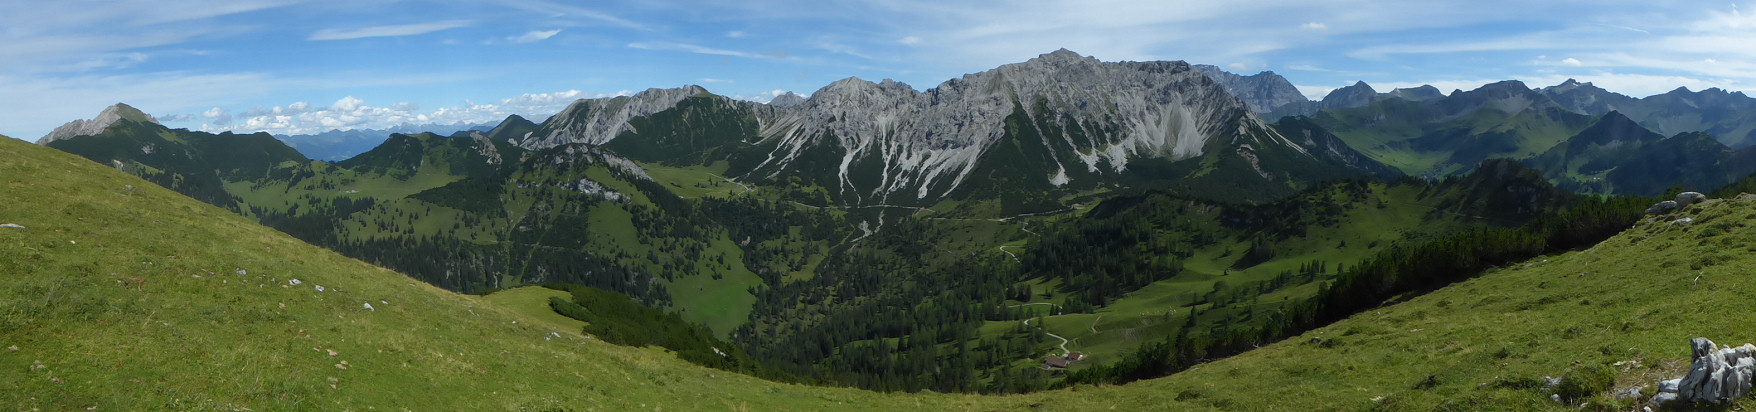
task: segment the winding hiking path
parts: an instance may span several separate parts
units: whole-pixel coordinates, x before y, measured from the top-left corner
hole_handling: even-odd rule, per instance
[[[1062,352],[1062,356],[1066,358],[1070,353],[1066,346],[1070,342],[1065,338],[1052,333],[1045,328],[1038,326],[1038,328],[1043,330],[1046,335],[1061,340],[1059,347]],[[1030,326],[1030,321],[1034,319],[1027,319],[1023,321],[1024,325]]]
[[[1016,262],[1022,262],[1014,253],[1005,249],[1010,245],[1002,245],[998,247],[998,249],[1012,258]],[[1015,247],[1017,246],[1012,246]]]
[[[735,184],[743,188],[747,192],[754,192],[753,188],[742,183],[736,181],[732,179],[717,174],[707,173],[711,176],[717,177],[728,182]]]

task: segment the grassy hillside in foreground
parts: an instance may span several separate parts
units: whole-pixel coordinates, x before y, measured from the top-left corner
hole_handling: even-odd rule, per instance
[[[96,406],[102,409],[363,409],[380,406],[419,409],[645,409],[816,410],[849,408],[987,410],[1063,409],[1282,410],[1361,409],[1562,409],[1530,382],[1589,368],[1614,368],[1617,378],[1609,392],[1679,374],[1688,354],[1686,339],[1698,335],[1733,344],[1756,340],[1740,320],[1756,313],[1756,280],[1746,274],[1755,264],[1756,200],[1720,202],[1683,211],[1694,223],[1648,222],[1589,250],[1531,260],[1403,303],[1359,315],[1293,339],[1165,378],[1124,385],[999,397],[926,394],[907,395],[777,384],[689,365],[659,351],[606,345],[539,321],[485,298],[454,294],[315,248],[237,216],[75,157],[13,140],[0,140],[0,175],[9,201],[0,207],[0,223],[19,223],[24,229],[0,228],[0,405],[57,410]]]
[[[830,410],[857,404],[896,409],[1022,409],[1033,403],[1063,404],[1050,394],[1010,397],[881,394],[859,390],[783,385],[694,366],[661,351],[609,345],[522,315],[487,298],[455,294],[309,245],[246,219],[72,155],[10,139],[0,141],[0,181],[8,198],[0,207],[0,223],[16,223],[26,228],[0,228],[0,405],[7,409],[73,410],[95,406],[102,410],[199,409],[528,409],[631,410],[635,409]]]
[[[1670,216],[1652,218],[1590,249],[1534,259],[1394,305],[1362,313],[1327,327],[1255,351],[1142,385],[1210,406],[1243,410],[1271,407],[1280,400],[1297,398],[1302,409],[1318,410],[1381,407],[1394,410],[1517,410],[1556,407],[1540,384],[1542,376],[1579,376],[1591,370],[1610,370],[1615,383],[1569,403],[1615,404],[1609,395],[1640,385],[1649,396],[1658,380],[1680,376],[1688,363],[1687,338],[1702,336],[1733,345],[1756,340],[1756,335],[1741,320],[1756,314],[1756,279],[1748,274],[1756,262],[1749,252],[1756,249],[1756,200],[1720,200]],[[1672,222],[1686,216],[1693,222]]]

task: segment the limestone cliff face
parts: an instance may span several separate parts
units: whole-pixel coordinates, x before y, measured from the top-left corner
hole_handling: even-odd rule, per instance
[[[1142,159],[1184,160],[1209,155],[1236,157],[1266,181],[1281,178],[1259,165],[1259,150],[1286,150],[1310,158],[1302,146],[1281,137],[1217,82],[1184,62],[1102,62],[1063,49],[1030,60],[956,78],[924,91],[887,79],[877,83],[856,78],[843,79],[818,90],[802,101],[787,97],[769,105],[726,101],[738,111],[756,119],[760,130],[742,140],[763,150],[745,177],[760,179],[795,173],[833,173],[835,181],[825,185],[858,203],[939,198],[955,191],[1000,148],[1027,153],[1028,167],[1031,181],[1058,188],[1083,178],[1117,176]],[[653,89],[633,96],[579,101],[518,143],[529,150],[570,143],[605,144],[633,130],[628,120],[666,110],[686,98],[707,93],[696,85],[678,89]],[[833,170],[800,171],[801,166],[834,163]],[[825,152],[840,159],[824,162]]]
[[[100,134],[116,123],[124,120],[160,124],[153,116],[144,113],[133,107],[122,103],[118,103],[105,109],[95,118],[88,120],[73,120],[57,128],[37,141],[37,145],[46,145],[51,142],[82,136],[88,136]]]
[[[1019,142],[1047,146],[1056,164],[1041,173],[1043,179],[1057,186],[1067,183],[1067,170],[1075,168],[1095,173],[1125,171],[1131,159],[1153,157],[1181,160],[1201,156],[1212,140],[1268,137],[1267,128],[1223,87],[1183,62],[1139,62],[1105,63],[1063,49],[1031,60],[957,78],[921,93],[894,80],[874,83],[855,78],[844,79],[818,90],[802,105],[782,111],[764,127],[763,136],[780,139],[783,150],[768,162],[783,165],[817,139],[832,135],[845,150],[838,174],[845,190],[863,190],[868,197],[884,197],[897,192],[919,200],[954,190],[977,165],[981,155],[1011,132],[1006,119],[1018,113],[1033,121],[1021,128],[1047,122],[1057,129],[1078,131],[1057,134],[1064,142]],[[858,158],[877,155],[884,164],[877,188],[855,188],[848,167]],[[1063,158],[1078,159],[1075,164],[1061,164]]]
[[[631,96],[578,100],[548,120],[524,139],[515,142],[523,148],[535,150],[571,143],[603,144],[632,129],[627,121],[636,117],[649,115],[671,108],[686,97],[708,92],[699,86],[691,85],[674,89],[649,89]]]
[[[1285,78],[1271,71],[1266,71],[1253,75],[1245,76],[1227,72],[1217,66],[1207,65],[1193,65],[1195,69],[1224,86],[1229,92],[1244,101],[1252,111],[1260,114],[1270,112],[1277,108],[1290,104],[1309,101],[1309,99]]]

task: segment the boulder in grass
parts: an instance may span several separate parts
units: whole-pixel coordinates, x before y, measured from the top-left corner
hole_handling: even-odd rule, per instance
[[[1672,399],[1713,404],[1723,404],[1735,401],[1749,394],[1752,387],[1752,378],[1756,373],[1756,345],[1747,344],[1740,347],[1719,348],[1708,339],[1698,337],[1691,340],[1693,361],[1686,374],[1680,380],[1660,382],[1660,393],[1653,398],[1655,405]],[[1666,396],[1674,389],[1675,397]]]
[[[1676,202],[1679,208],[1700,202],[1706,199],[1702,193],[1690,191],[1688,192],[1683,192],[1677,195],[1674,201]]]
[[[1645,213],[1649,215],[1661,215],[1670,213],[1676,211],[1679,207],[1677,201],[1663,201],[1655,204],[1647,209]]]

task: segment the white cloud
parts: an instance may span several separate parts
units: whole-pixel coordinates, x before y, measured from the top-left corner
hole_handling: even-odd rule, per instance
[[[207,119],[216,125],[229,125],[233,119],[232,114],[228,111],[218,107],[214,107],[202,113],[201,116]]]
[[[1332,72],[1333,70],[1326,69],[1321,67],[1310,65],[1296,64],[1287,66],[1287,69],[1292,70],[1304,71],[1321,72]]]
[[[378,26],[353,29],[325,29],[315,32],[309,36],[308,40],[319,41],[342,40],[377,37],[394,37],[424,34],[439,31],[471,26],[474,22],[466,20],[451,20],[445,21],[402,25]]]
[[[1312,30],[1327,30],[1328,26],[1324,23],[1320,22],[1308,22],[1301,25],[1300,26],[1301,29]]]
[[[747,33],[743,31],[735,30],[733,31],[728,31],[725,35],[725,37],[734,38],[743,38],[747,37]]]
[[[462,105],[442,107],[429,111],[422,111],[419,105],[405,102],[386,107],[370,106],[364,100],[349,96],[340,99],[329,108],[310,110],[310,103],[297,102],[284,107],[251,110],[242,121],[231,127],[215,122],[205,123],[195,128],[209,132],[230,131],[250,133],[261,131],[279,135],[313,134],[335,129],[382,129],[406,125],[445,124],[494,124],[515,113],[538,122],[579,99],[600,98],[632,95],[631,91],[625,90],[614,93],[591,93],[575,89],[548,93],[525,94],[500,100],[496,103],[477,103],[467,100]]]
[[[37,137],[70,120],[95,117],[101,109],[122,101],[150,113],[183,113],[204,111],[210,104],[241,98],[261,97],[278,89],[275,85],[286,80],[259,73],[200,74],[181,72],[170,72],[106,76],[88,75],[61,77],[22,76],[0,71],[0,88],[6,95],[20,97],[0,99],[0,133],[16,137]]]
[[[548,39],[554,36],[562,31],[562,29],[553,29],[555,30],[531,31],[519,36],[509,38],[510,41],[521,44],[532,43]]]
[[[1569,66],[1573,66],[1577,67],[1579,66],[1583,66],[1583,64],[1579,59],[1568,57],[1570,58],[1562,59],[1561,63]]]
[[[337,101],[331,108],[338,111],[352,111],[356,110],[364,103],[363,99],[356,98],[352,96],[347,96]]]
[[[910,46],[918,45],[922,42],[922,38],[915,36],[905,36],[899,40],[899,43]]]
[[[1236,62],[1227,65],[1226,67],[1232,71],[1236,73],[1240,73],[1249,70],[1250,68],[1248,65],[1240,62]]]

